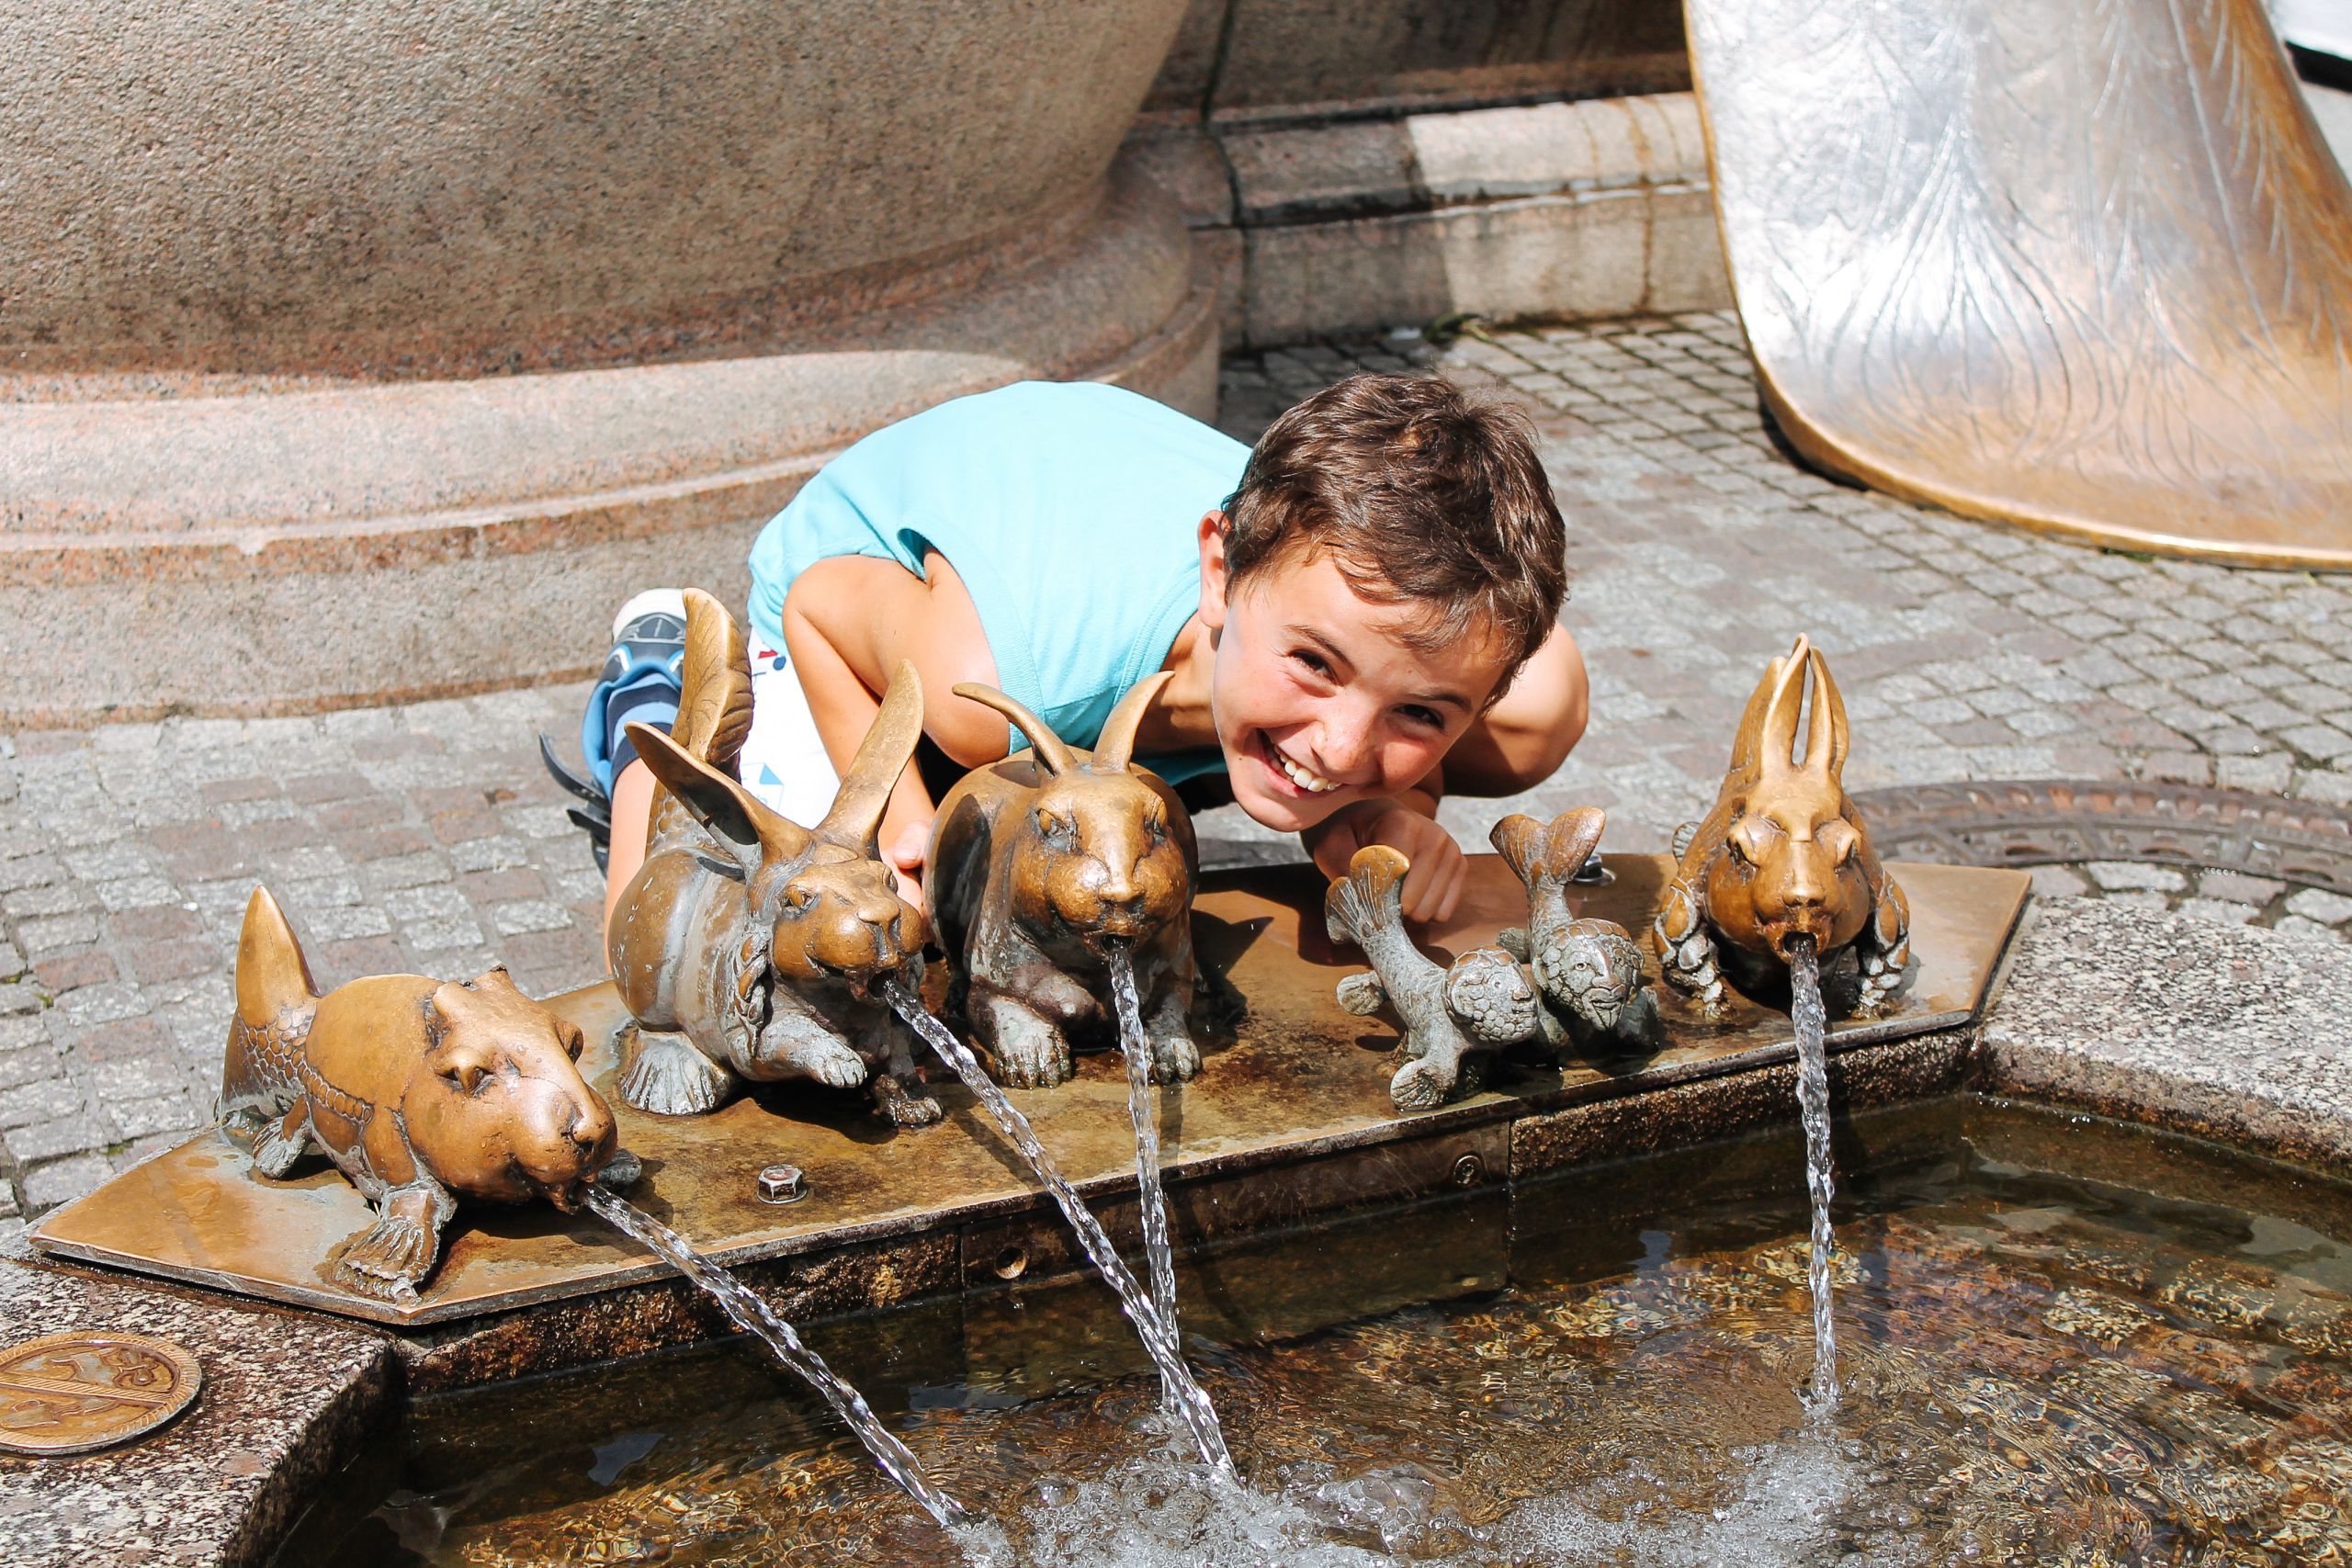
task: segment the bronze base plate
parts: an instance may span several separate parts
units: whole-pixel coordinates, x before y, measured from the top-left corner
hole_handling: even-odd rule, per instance
[[[202,1379],[195,1356],[176,1344],[134,1335],[88,1331],[41,1337],[0,1348],[0,1450],[42,1457],[82,1454],[134,1440],[169,1422],[197,1398]]]
[[[1437,1110],[1399,1114],[1387,1098],[1396,1028],[1340,1009],[1333,985],[1363,962],[1334,951],[1322,931],[1323,879],[1302,866],[1211,874],[1195,907],[1196,942],[1204,964],[1246,998],[1246,1015],[1228,1034],[1203,1033],[1204,1067],[1193,1082],[1160,1092],[1163,1153],[1170,1180],[1293,1167],[1346,1151],[1453,1134],[1599,1099],[1784,1060],[1792,1048],[1785,1015],[1741,998],[1722,1021],[1701,1021],[1679,995],[1662,994],[1665,1046],[1651,1057],[1566,1068],[1512,1068],[1484,1092]],[[932,1090],[948,1114],[933,1128],[895,1132],[864,1109],[865,1098],[784,1084],[742,1096],[707,1118],[662,1118],[629,1111],[616,1093],[615,1033],[623,1018],[610,986],[598,985],[551,1002],[591,1037],[582,1066],[616,1110],[622,1143],[646,1168],[628,1197],[730,1266],[887,1237],[954,1230],[1033,1210],[1049,1201],[953,1077],[934,1066]],[[440,1323],[656,1280],[667,1270],[590,1215],[467,1205],[450,1224],[441,1265],[413,1302],[359,1299],[331,1282],[323,1265],[332,1247],[372,1219],[357,1191],[324,1164],[288,1180],[265,1179],[218,1132],[207,1132],[46,1217],[31,1235],[40,1251],[398,1325]],[[1960,1026],[1976,1017],[2028,892],[2028,877],[2014,871],[1905,865],[1894,868],[1911,901],[1917,980],[1890,1015],[1832,1028],[1833,1050]],[[1011,1092],[1070,1179],[1093,1200],[1133,1190],[1134,1148],[1123,1064],[1114,1050],[1080,1057],[1079,1077],[1057,1089]],[[1477,855],[1458,918],[1422,937],[1442,961],[1525,919],[1525,897],[1498,856]],[[1671,864],[1664,856],[1611,856],[1612,884],[1574,890],[1577,910],[1645,931]],[[756,1174],[781,1160],[802,1168],[809,1197],[786,1208],[759,1201]]]

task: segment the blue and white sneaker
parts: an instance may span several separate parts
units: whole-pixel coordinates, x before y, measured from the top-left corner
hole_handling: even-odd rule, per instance
[[[570,818],[588,832],[599,869],[606,865],[611,829],[610,798],[615,778],[636,755],[623,727],[634,721],[666,728],[675,718],[680,700],[685,613],[681,591],[657,588],[632,595],[614,618],[613,645],[589,696],[580,731],[581,750],[589,773],[584,778],[562,764],[546,735],[539,736],[542,761],[557,783],[585,804],[569,808]]]

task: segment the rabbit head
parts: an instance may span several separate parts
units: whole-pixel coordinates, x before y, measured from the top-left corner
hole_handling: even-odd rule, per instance
[[[922,708],[920,681],[912,665],[902,661],[826,816],[814,829],[806,829],[759,802],[735,780],[700,761],[665,734],[640,724],[628,727],[640,756],[662,785],[696,818],[744,883],[754,919],[771,926],[770,966],[788,983],[844,980],[859,990],[903,968],[926,938],[923,916],[899,897],[896,874],[880,860],[876,833],[888,799],[920,736]]]
[[[1189,818],[1163,783],[1129,766],[1134,739],[1148,704],[1170,677],[1163,671],[1131,687],[1107,717],[1091,755],[1077,753],[1025,706],[992,688],[975,683],[958,684],[955,692],[1002,713],[1030,739],[1037,778],[1032,792],[998,826],[1015,918],[1039,933],[1080,939],[1092,947],[1105,938],[1136,942],[1187,917],[1194,886],[1195,850]]]
[[[1872,901],[1861,857],[1864,840],[1842,788],[1841,774],[1849,744],[1846,711],[1824,658],[1801,636],[1788,657],[1774,661],[1749,700],[1735,741],[1725,804],[1729,806],[1723,852],[1713,857],[1703,889],[1712,921],[1736,946],[1785,959],[1797,938],[1808,939],[1818,953],[1851,942],[1869,916]],[[1809,671],[1814,693],[1802,756],[1795,747]]]

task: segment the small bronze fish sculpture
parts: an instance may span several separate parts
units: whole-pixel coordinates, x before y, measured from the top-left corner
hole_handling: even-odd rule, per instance
[[[1606,823],[1605,812],[1589,806],[1566,811],[1547,825],[1522,814],[1505,817],[1491,831],[1489,840],[1527,889],[1530,906],[1528,928],[1503,931],[1498,944],[1528,962],[1552,1012],[1575,1044],[1588,1051],[1618,1051],[1653,1043],[1657,1025],[1655,999],[1648,992],[1639,946],[1625,927],[1606,919],[1574,916],[1566,891],[1593,855]]]
[[[1387,1001],[1406,1026],[1399,1048],[1406,1060],[1391,1078],[1391,1102],[1399,1110],[1430,1108],[1476,1090],[1483,1080],[1486,1055],[1501,1047],[1545,1037],[1546,1019],[1526,969],[1513,955],[1498,947],[1474,949],[1442,968],[1419,951],[1406,930],[1400,899],[1409,860],[1389,846],[1369,845],[1354,852],[1347,874],[1331,880],[1325,904],[1329,939],[1359,946],[1374,966],[1372,972],[1346,976],[1337,986],[1339,1000],[1348,1011],[1369,1015]]]

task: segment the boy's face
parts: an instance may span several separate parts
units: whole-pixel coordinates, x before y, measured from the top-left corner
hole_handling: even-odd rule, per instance
[[[1351,802],[1396,795],[1423,780],[1483,709],[1504,669],[1491,638],[1473,635],[1427,653],[1411,648],[1401,634],[1418,628],[1424,614],[1418,605],[1378,604],[1360,596],[1333,560],[1324,554],[1286,555],[1234,586],[1225,568],[1223,516],[1215,513],[1203,520],[1201,621],[1216,637],[1212,694],[1215,724],[1237,802],[1256,822],[1292,832],[1314,826]]]

